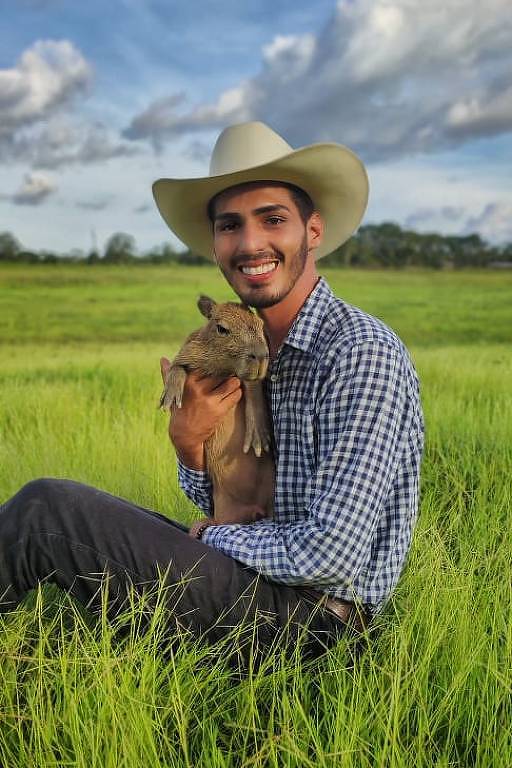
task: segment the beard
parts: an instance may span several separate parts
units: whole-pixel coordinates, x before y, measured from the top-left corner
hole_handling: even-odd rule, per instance
[[[232,265],[229,270],[217,263],[226,280],[244,303],[256,309],[264,309],[279,303],[289,294],[305,270],[308,254],[307,237],[305,233],[297,253],[288,259],[289,265],[285,285],[272,289],[268,286],[256,287],[248,287],[241,292],[239,288],[230,277],[230,272],[239,268],[236,264]],[[285,256],[282,252],[276,249],[269,253],[261,254],[262,256],[274,258],[279,262],[279,270],[284,269]],[[262,291],[271,290],[270,294],[258,296],[258,291]]]

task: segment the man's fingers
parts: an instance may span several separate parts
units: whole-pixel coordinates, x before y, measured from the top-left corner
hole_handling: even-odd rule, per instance
[[[236,377],[230,377],[217,386],[214,390],[215,394],[216,394],[223,400],[227,397],[239,392],[241,397],[242,393],[240,380]]]
[[[187,384],[198,391],[202,394],[206,394],[212,390],[225,380],[225,377],[210,376],[196,369],[192,369],[187,376]]]
[[[228,409],[232,407],[238,403],[242,399],[243,393],[241,387],[237,387],[236,389],[228,393],[221,397],[222,407]]]
[[[239,388],[241,383],[239,378],[235,376],[228,377],[208,376],[200,374],[196,369],[188,374],[188,383],[202,395],[206,395],[214,393],[222,399],[227,395]]]

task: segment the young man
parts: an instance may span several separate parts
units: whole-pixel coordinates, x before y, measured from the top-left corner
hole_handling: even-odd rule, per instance
[[[116,615],[130,582],[143,592],[165,570],[170,619],[212,642],[225,636],[230,627],[247,627],[259,651],[279,641],[294,646],[301,635],[307,655],[318,655],[348,628],[359,633],[387,600],[403,568],[417,511],[419,475],[424,429],[417,376],[404,345],[385,324],[336,298],[316,270],[316,259],[335,248],[356,230],[366,207],[368,187],[363,165],[350,150],[335,144],[318,144],[295,151],[268,127],[256,122],[226,128],[215,145],[209,177],[190,180],[161,179],[153,185],[156,202],[166,222],[194,251],[212,256],[237,295],[263,317],[271,360],[265,386],[274,424],[276,475],[274,519],[247,524],[215,525],[212,519],[211,484],[205,471],[203,445],[222,416],[243,397],[239,379],[220,380],[189,373],[181,408],[172,414],[168,431],[178,456],[178,481],[185,492],[206,515],[187,532],[164,516],[73,481],[41,480],[30,483],[2,507],[0,523],[0,585],[6,605],[15,605],[36,582],[48,577],[94,609],[98,607],[98,574],[108,573],[109,612]],[[170,361],[161,358],[163,376]]]

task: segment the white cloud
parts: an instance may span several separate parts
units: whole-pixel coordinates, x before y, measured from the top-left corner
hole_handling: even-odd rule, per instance
[[[465,212],[464,208],[460,206],[456,206],[446,205],[439,208],[430,207],[420,208],[407,216],[405,220],[405,227],[414,229],[418,227],[428,226],[432,227],[433,223],[443,219],[447,223],[452,223],[460,221]]]
[[[0,136],[11,136],[20,127],[42,119],[46,117],[86,88],[90,83],[92,76],[91,68],[80,52],[68,41],[40,40],[23,52],[15,68],[0,70],[0,110],[2,119],[0,125]]]
[[[44,122],[20,128],[11,141],[0,142],[0,159],[7,163],[20,162],[29,163],[34,169],[54,169],[64,166],[76,164],[85,165],[110,159],[135,154],[140,151],[137,147],[113,138],[112,133],[102,123],[79,122],[76,118],[65,115],[57,115]]]
[[[296,77],[306,71],[311,62],[315,50],[316,38],[311,34],[299,35],[279,35],[274,38],[271,43],[264,46],[262,52],[264,62],[269,66],[273,66],[277,63],[286,78],[287,73],[291,78]],[[286,62],[286,70],[284,66]]]
[[[490,0],[483,5],[475,0],[432,0],[428,4],[420,0],[341,0],[328,24],[316,35],[289,36],[279,35],[263,47],[261,72],[220,95],[215,102],[184,108],[183,98],[178,105],[171,96],[162,111],[162,101],[152,103],[141,115],[135,116],[125,134],[130,139],[148,138],[161,147],[166,140],[177,135],[224,127],[227,123],[259,118],[270,124],[296,146],[314,141],[335,140],[359,150],[366,162],[454,147],[475,136],[492,136],[512,130],[512,93],[509,76],[512,66],[512,17],[509,0]]]
[[[493,202],[486,205],[480,214],[468,219],[464,229],[465,233],[479,232],[483,238],[493,243],[512,242],[512,203]]]
[[[468,134],[476,136],[490,133],[510,130],[512,125],[512,85],[501,89],[496,93],[484,93],[472,96],[456,102],[449,111],[447,121],[449,129],[460,135]]]
[[[70,164],[87,164],[138,152],[134,146],[119,142],[103,124],[90,122],[79,118],[80,97],[89,89],[92,79],[92,69],[81,53],[68,41],[39,41],[23,52],[16,66],[10,69],[0,70],[0,160],[4,163],[26,163],[35,168],[51,169]]]
[[[28,205],[33,206],[41,204],[48,196],[55,192],[57,188],[55,183],[45,174],[28,173],[25,177],[22,185],[17,192],[10,197],[11,201],[17,205]]]
[[[478,231],[487,242],[500,243],[512,241],[512,231],[506,227],[506,211],[512,208],[512,192],[509,169],[500,160],[483,164],[473,156],[465,158],[458,154],[445,152],[438,155],[423,156],[369,165],[370,187],[370,200],[368,210],[363,223],[377,223],[383,221],[393,221],[404,227],[423,232],[437,232],[447,235],[462,235]],[[491,200],[503,213],[502,225],[497,218],[493,224],[489,213],[487,219],[481,215]]]

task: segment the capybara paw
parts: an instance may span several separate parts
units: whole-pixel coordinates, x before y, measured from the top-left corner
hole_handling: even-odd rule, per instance
[[[160,407],[165,410],[169,410],[175,405],[180,409],[182,405],[183,392],[186,379],[186,372],[184,368],[175,366],[170,368],[163,392],[160,399]]]

